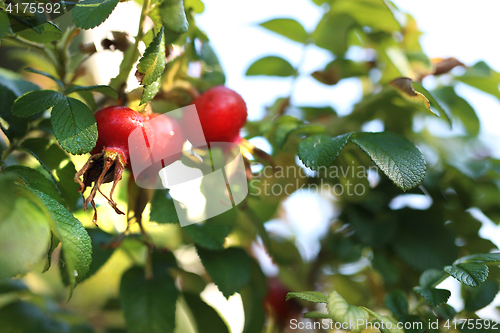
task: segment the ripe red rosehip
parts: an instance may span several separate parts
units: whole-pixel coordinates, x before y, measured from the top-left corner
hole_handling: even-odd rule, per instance
[[[300,306],[295,299],[293,299],[286,301],[286,297],[289,291],[277,278],[268,278],[268,291],[264,299],[265,307],[269,315],[273,317],[276,322],[277,326],[283,327],[289,319],[295,317],[299,314],[301,310]]]
[[[126,107],[120,106],[111,106],[94,113],[96,119],[98,130],[98,138],[96,146],[91,152],[91,156],[81,170],[76,173],[75,180],[80,185],[79,192],[83,194],[86,188],[94,185],[88,197],[84,201],[84,208],[85,210],[90,202],[94,208],[94,215],[93,222],[97,223],[97,213],[94,200],[97,190],[103,195],[118,214],[125,215],[118,207],[112,196],[117,184],[122,178],[123,169],[129,161],[128,137],[134,129],[144,127],[146,123],[145,118],[139,113]],[[113,182],[109,197],[103,194],[100,188],[101,184],[109,182]],[[83,174],[83,182],[79,179]]]
[[[181,156],[183,144],[186,140],[184,136],[182,128],[178,121],[163,114],[153,113],[149,115],[149,121],[154,140],[153,141],[153,156],[161,159],[162,166],[164,167],[176,161]],[[164,159],[165,153],[172,153],[172,152],[176,153]]]
[[[238,143],[241,138],[239,134],[240,130],[245,124],[247,117],[247,109],[246,104],[242,97],[234,91],[224,86],[217,86],[207,90],[194,101],[203,131],[207,142],[231,142]],[[188,117],[183,117],[183,123],[187,126],[192,123],[191,119],[185,119]]]
[[[163,188],[159,179],[159,174],[160,170],[181,158],[183,145],[186,140],[181,126],[177,120],[165,114],[150,113],[145,115],[149,128],[150,133],[143,132],[133,133],[129,139],[131,145],[136,145],[131,152],[132,171],[133,171],[136,183],[141,187],[150,189],[159,188]]]
[[[139,129],[147,136],[149,149],[140,158],[150,158],[149,153],[156,152],[181,151],[184,139],[180,125],[173,119],[167,116],[163,116],[154,120],[159,115],[150,113],[146,116],[129,108],[122,106],[111,106],[94,113],[98,129],[98,138],[96,146],[91,152],[91,156],[84,166],[75,176],[75,181],[80,184],[79,192],[83,194],[86,188],[93,185],[91,192],[84,202],[85,210],[90,202],[95,209],[94,198],[98,190],[105,197],[118,214],[124,214],[118,207],[112,197],[117,184],[122,178],[123,169],[130,166],[129,136],[134,130]],[[113,182],[109,197],[103,194],[100,188],[101,184]],[[180,156],[178,153],[175,157],[171,157],[162,162],[168,165]],[[98,220],[96,211],[94,217],[94,223]],[[83,174],[83,182],[79,179]]]
[[[105,149],[107,151],[114,151],[121,154],[121,157],[127,165],[129,162],[129,157],[128,138],[130,134],[134,129],[145,126],[146,119],[138,112],[123,106],[112,106],[102,109],[94,114],[98,128],[98,140],[95,147],[91,152],[92,155],[100,153]]]

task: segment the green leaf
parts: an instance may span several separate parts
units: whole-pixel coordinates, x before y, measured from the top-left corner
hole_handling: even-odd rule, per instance
[[[433,309],[438,313],[439,317],[440,316],[447,320],[451,320],[455,317],[457,312],[455,310],[453,307],[445,303]]]
[[[500,73],[493,70],[483,61],[479,61],[473,66],[467,69],[467,70],[462,76],[454,77],[458,80],[466,84],[490,94],[500,99],[500,93],[499,89],[500,79]]]
[[[249,282],[251,271],[250,265],[251,261],[248,255],[243,249],[234,247],[229,248],[219,251],[213,251],[197,247],[197,251],[203,265],[215,284],[227,299],[236,292],[237,292]]]
[[[0,85],[8,89],[18,97],[28,92],[36,90],[40,90],[40,87],[28,81],[25,81],[20,74],[14,72],[0,67]]]
[[[310,136],[300,142],[298,149],[298,155],[300,159],[304,164],[304,165],[313,170],[320,170],[318,169],[331,166],[342,149],[353,134],[353,132],[349,132],[338,136],[334,138],[323,134]]]
[[[335,55],[340,56],[344,55],[348,48],[348,38],[351,31],[356,25],[356,21],[351,16],[344,14],[333,14],[330,12],[325,14],[317,25],[315,30],[312,35],[312,37],[315,41],[315,43],[318,47],[326,49],[334,53]]]
[[[9,18],[7,14],[7,13],[2,10],[0,10],[0,38],[1,38],[7,33],[12,33],[12,30],[10,24]]]
[[[425,176],[426,167],[424,158],[422,154],[415,145],[406,139],[398,135],[386,131],[381,133],[357,133],[351,137],[351,141],[360,147],[385,174],[399,187],[404,191],[406,191],[421,184]]]
[[[276,128],[274,134],[274,140],[277,146],[281,148],[285,143],[290,133],[304,123],[297,118],[290,116],[283,116],[278,118],[277,119]]]
[[[421,93],[426,96],[430,103],[431,107],[435,108],[439,113],[441,117],[444,117],[449,124],[451,129],[452,125],[452,116],[447,110],[443,108],[433,96],[433,95],[417,82],[414,82],[413,85],[416,91]]]
[[[468,263],[471,262],[477,263],[494,264],[500,264],[500,253],[496,252],[497,253],[476,254],[471,255],[460,258],[455,261],[454,264]]]
[[[447,302],[447,301],[451,295],[450,291],[446,289],[440,289],[429,287],[422,287],[418,286],[413,288],[413,290],[419,294],[424,297],[424,298],[431,306],[435,307],[443,303]]]
[[[54,143],[47,139],[43,138],[30,138],[25,140],[21,144],[21,148],[25,150],[36,158],[40,164],[52,177],[66,202],[68,207],[72,210],[75,206],[77,201],[80,197],[78,190],[78,185],[74,180],[74,176],[76,172],[75,166],[68,155],[62,150],[58,144]]]
[[[336,111],[331,107],[329,106],[324,107],[320,107],[300,106],[302,107],[297,107],[302,111],[303,115],[303,119],[307,121],[310,121],[315,120],[321,117],[333,117],[337,115]]]
[[[434,95],[438,98],[440,102],[447,106],[453,113],[455,115],[459,118],[465,129],[470,135],[475,136],[479,134],[480,127],[480,123],[477,115],[475,111],[466,100],[461,97],[457,94],[452,86],[443,86],[433,91]]]
[[[25,301],[16,300],[0,309],[0,324],[3,332],[42,333],[64,333],[68,332],[75,333],[80,333],[76,330],[72,330],[67,321],[75,319],[69,318],[63,320],[61,314],[57,312],[62,312],[53,301],[45,305],[41,298],[34,301],[41,304],[36,305]]]
[[[197,328],[197,332],[202,333],[229,333],[229,329],[224,321],[219,315],[217,311],[207,304],[200,298],[198,294],[188,293],[183,293],[183,297],[191,311],[193,317]],[[207,325],[208,322],[211,325]]]
[[[469,286],[474,287],[478,286],[486,280],[488,276],[489,271],[488,267],[484,264],[480,263],[463,263],[445,267],[443,270],[452,276],[459,281]]]
[[[36,27],[42,31],[39,33],[34,29],[25,29],[18,32],[19,36],[30,41],[43,44],[46,44],[54,42],[58,40],[62,37],[62,31],[58,26],[51,22],[47,22],[43,24]]]
[[[299,298],[305,301],[317,303],[327,303],[328,301],[328,296],[320,292],[314,291],[307,291],[303,292],[291,292],[287,293],[286,301],[287,301],[293,298]]]
[[[54,105],[61,101],[65,97],[57,91],[51,90],[40,90],[38,91],[32,91],[24,94],[16,99],[12,108],[12,114],[19,117],[28,117],[52,109]]]
[[[413,85],[416,85],[417,83],[412,81],[410,78],[404,77],[400,77],[389,82],[389,85],[396,89],[401,95],[408,100],[425,108],[433,114],[439,117],[439,113],[434,112],[431,108],[430,102],[426,96],[420,92],[416,91]]]
[[[369,315],[367,311],[362,308],[348,304],[342,296],[336,291],[332,291],[328,297],[327,308],[328,312],[332,317],[336,321],[349,324],[358,322],[358,320],[362,320],[363,322],[367,322]],[[363,328],[364,330],[364,325],[360,325],[351,330],[359,333]]]
[[[7,280],[4,280],[0,282],[0,294],[2,294],[14,292],[29,292],[29,289],[23,281],[18,279],[11,279]]]
[[[9,89],[1,84],[0,85],[0,100],[2,101],[0,104],[0,116],[4,122],[8,123],[8,128],[0,122],[0,129],[10,140],[23,137],[28,130],[28,119],[22,118],[15,116],[11,113],[11,108],[17,96]]]
[[[333,319],[332,316],[326,313],[324,313],[316,311],[312,311],[304,313],[303,318],[320,319]]]
[[[160,76],[156,81],[149,85],[145,86],[142,94],[141,97],[140,105],[146,104],[147,103],[153,99],[157,94],[160,90],[161,78]]]
[[[187,32],[189,25],[186,17],[183,0],[163,0],[159,5],[159,12],[163,23],[166,29],[176,34],[181,34]]]
[[[48,246],[50,241],[50,215],[40,200],[26,188],[15,184],[15,176],[2,174],[0,178],[0,185],[2,189],[0,195],[0,279],[8,278],[31,271],[42,259],[47,253]]]
[[[397,233],[392,241],[391,246],[397,254],[399,258],[403,260],[411,267],[420,271],[424,271],[433,268],[441,268],[456,258],[458,253],[458,248],[455,243],[457,234],[443,223],[444,218],[442,209],[433,205],[427,210],[419,210],[405,209],[399,210],[397,215],[394,218],[399,221]]]
[[[403,333],[406,331],[402,328],[398,328],[398,322],[392,318],[387,316],[383,316],[369,309],[364,307],[359,307],[364,310],[370,315],[374,317],[376,322],[380,323],[380,332],[383,333]]]
[[[301,43],[305,43],[308,38],[308,34],[304,28],[300,23],[293,19],[287,18],[277,18],[261,23],[260,22],[260,26],[279,34],[294,41]]]
[[[282,148],[286,142],[289,136],[293,134],[304,134],[302,135],[313,134],[324,133],[325,130],[323,126],[319,125],[311,124],[305,124],[301,121],[296,118],[289,116],[283,116],[278,118],[276,128],[274,132],[274,141],[278,147]]]
[[[107,262],[114,252],[115,248],[114,246],[103,247],[110,244],[114,236],[101,230],[97,228],[94,229],[86,229],[87,232],[91,240],[92,246],[92,261],[89,267],[89,270],[87,274],[82,280],[82,281],[92,276]]]
[[[159,274],[155,274],[152,279],[146,279],[144,269],[140,267],[131,267],[122,277],[120,287],[120,299],[127,327],[127,332],[132,333],[173,333],[175,326],[176,301],[179,293],[172,278],[165,272]]]
[[[93,91],[98,92],[114,99],[118,99],[118,93],[114,89],[109,86],[105,85],[100,85],[84,86],[74,85],[69,87],[65,90],[65,94],[68,95],[74,92],[91,91]]]
[[[64,85],[62,81],[56,78],[50,74],[46,72],[42,71],[30,67],[26,67],[28,68],[25,68],[25,71],[42,75],[51,79],[55,82],[61,87],[64,87]]]
[[[186,10],[192,9],[195,13],[199,14],[204,12],[205,7],[202,1],[198,0],[185,0],[184,3]]]
[[[258,60],[251,65],[248,69],[245,75],[250,76],[264,75],[286,77],[291,76],[295,74],[295,70],[291,64],[283,58],[275,56],[268,56]]]
[[[88,272],[92,259],[92,250],[91,239],[80,221],[73,216],[66,208],[47,195],[37,190],[33,190],[44,203],[53,217],[52,230],[62,243],[62,250],[64,257],[64,267],[68,277],[70,288],[70,297],[75,286],[83,280]]]
[[[424,271],[420,277],[419,279],[419,283],[421,287],[434,287],[445,279],[448,275],[441,270],[435,269],[429,269],[425,271]]]
[[[167,190],[156,190],[151,201],[150,216],[150,222],[156,222],[161,224],[172,223],[179,223],[179,218],[178,218],[174,203],[174,199],[171,198]]]
[[[474,312],[479,310],[489,305],[495,298],[499,291],[499,287],[498,283],[494,280],[488,280],[477,288],[471,289],[470,294],[465,297],[465,310],[470,312]]]
[[[208,249],[216,250],[224,248],[224,244],[227,236],[231,230],[236,217],[235,210],[231,209],[222,214],[214,217],[201,223],[197,223],[186,226],[182,228],[193,240],[196,244]]]
[[[85,104],[80,101],[70,97],[65,97],[52,108],[51,121],[54,132],[57,139],[63,148],[69,153],[78,155],[86,153],[93,149],[96,145],[98,133],[96,120],[91,110]]]
[[[342,79],[351,77],[364,76],[368,75],[368,68],[365,64],[357,63],[351,60],[342,58],[337,58],[326,66],[323,70],[315,72],[311,74],[313,78],[324,84],[329,85],[335,85]]]
[[[63,200],[59,191],[53,183],[49,180],[41,173],[31,168],[25,166],[17,165],[6,167],[3,172],[9,172],[15,174],[21,178],[22,178],[26,185],[30,187],[46,194],[58,202],[62,204]]]
[[[266,319],[266,315],[263,304],[265,296],[267,292],[267,282],[266,277],[262,272],[258,263],[251,259],[251,275],[249,283],[245,287],[241,289],[240,293],[244,309],[245,321],[243,331],[243,333],[261,333],[263,329]]]
[[[331,13],[348,15],[354,18],[360,26],[368,26],[373,30],[384,31],[390,33],[401,30],[402,29],[389,8],[383,0],[343,0],[331,2],[330,10]]]
[[[400,290],[397,290],[385,295],[384,302],[385,306],[399,319],[404,317],[408,315],[408,302],[405,296]]]
[[[141,58],[137,67],[138,72],[144,75],[141,81],[141,84],[146,86],[155,83],[160,77],[163,72],[165,68],[165,45],[163,41],[164,33],[164,28],[162,27],[157,35],[146,49],[144,54],[142,58]]]
[[[83,29],[90,29],[95,27],[99,25],[105,21],[109,16],[117,5],[120,0],[82,0],[76,4],[76,5],[72,10],[72,14],[73,20],[77,26]]]

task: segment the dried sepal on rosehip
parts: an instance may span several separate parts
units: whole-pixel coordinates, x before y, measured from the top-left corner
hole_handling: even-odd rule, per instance
[[[129,157],[128,138],[131,132],[137,128],[143,128],[147,130],[149,124],[144,117],[139,113],[133,110],[123,106],[111,106],[94,113],[96,119],[98,130],[98,140],[96,146],[91,152],[91,156],[82,168],[75,176],[75,181],[80,185],[79,192],[83,194],[87,188],[94,184],[88,197],[84,199],[84,209],[87,209],[89,202],[94,208],[94,213],[93,222],[97,224],[97,213],[94,199],[98,190],[106,199],[112,208],[119,214],[125,215],[117,206],[117,204],[113,199],[113,194],[117,184],[122,178],[122,174],[124,169],[129,162]],[[101,184],[113,182],[113,184],[108,197],[100,190]],[[79,179],[83,175],[83,182]]]

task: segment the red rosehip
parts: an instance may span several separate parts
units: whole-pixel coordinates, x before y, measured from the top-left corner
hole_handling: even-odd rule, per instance
[[[91,192],[84,202],[84,210],[90,202],[95,209],[94,199],[98,190],[105,197],[118,214],[124,214],[118,207],[112,197],[117,184],[122,178],[123,169],[130,164],[129,136],[137,128],[148,137],[148,148],[140,158],[149,159],[150,153],[157,154],[171,151],[180,152],[185,141],[179,124],[173,119],[167,116],[163,116],[154,120],[159,114],[144,115],[124,106],[110,106],[95,113],[98,130],[98,138],[96,146],[91,152],[91,156],[83,167],[75,176],[75,181],[80,184],[79,192],[83,194],[86,188],[93,185]],[[109,197],[103,194],[100,188],[101,184],[113,182]],[[181,155],[177,154],[161,161],[165,166],[175,161]],[[94,216],[94,224],[97,220],[96,210]],[[79,179],[83,174],[83,182]]]
[[[121,157],[127,165],[129,162],[129,155],[128,138],[130,134],[134,129],[145,126],[146,119],[144,118],[142,114],[129,108],[122,106],[112,106],[102,109],[94,114],[98,128],[98,140],[95,147],[91,152],[91,155],[100,153],[104,150],[109,151],[114,151],[121,154]]]
[[[194,101],[203,131],[207,142],[230,142],[239,143],[240,139],[239,131],[245,124],[247,117],[247,108],[244,100],[238,93],[224,86],[216,86],[209,89],[202,94]],[[190,123],[194,123],[187,117],[183,117],[183,123],[188,127]]]
[[[182,155],[182,151],[183,145],[186,140],[181,126],[177,120],[165,114],[150,113],[145,116],[150,127],[144,130],[150,130],[151,133],[140,132],[132,134],[130,138],[130,145],[136,145],[131,152],[131,157],[132,169],[136,182],[140,187],[152,189],[157,188],[163,188],[159,179],[159,173],[161,169],[179,159]]]
[[[98,130],[98,137],[97,144],[91,152],[91,156],[81,170],[76,173],[75,180],[80,185],[79,192],[83,194],[87,187],[93,186],[91,192],[87,198],[84,197],[84,208],[85,210],[90,202],[94,208],[94,215],[93,222],[97,223],[97,213],[94,200],[97,190],[103,195],[118,214],[125,215],[118,207],[112,196],[117,184],[122,178],[123,169],[129,161],[128,137],[134,129],[146,126],[146,119],[139,113],[126,107],[120,106],[111,106],[94,113],[96,119]],[[101,184],[109,182],[113,182],[109,197],[103,194],[100,188]],[[79,179],[83,174],[83,182]]]
[[[268,278],[268,291],[264,299],[265,307],[269,315],[275,319],[277,326],[284,327],[287,321],[291,318],[295,317],[299,314],[301,310],[300,306],[294,298],[286,302],[286,297],[289,291],[277,278]]]

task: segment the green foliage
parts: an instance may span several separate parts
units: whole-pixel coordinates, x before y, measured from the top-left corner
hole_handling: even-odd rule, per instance
[[[237,292],[248,283],[251,275],[251,260],[248,256],[245,251],[239,248],[228,248],[221,251],[215,251],[199,248],[197,248],[197,252],[205,268],[215,284],[227,299],[236,292]]]
[[[132,333],[150,332],[153,333],[169,333],[174,331],[175,323],[176,301],[179,293],[172,278],[165,272],[156,274],[154,278],[146,279],[144,271],[141,267],[131,267],[122,277],[120,287],[120,297],[121,303],[126,319],[128,331]]]
[[[467,285],[474,287],[478,286],[486,280],[489,272],[488,266],[478,263],[467,263],[465,264],[458,264],[451,266],[447,266],[445,269],[446,272],[455,278],[459,281]]]
[[[426,167],[424,158],[420,151],[409,141],[392,133],[385,132],[383,133],[359,133],[352,137],[351,141],[360,147],[371,159],[397,186],[406,191],[421,184],[424,178]]]
[[[134,175],[126,169],[114,195],[126,217],[112,215],[96,200],[100,227],[92,225],[92,212],[86,211],[75,179],[76,167],[84,164],[86,157],[74,157],[93,150],[98,134],[93,112],[114,103],[160,114],[189,105],[201,92],[226,82],[226,74],[208,34],[197,25],[197,15],[205,10],[202,0],[141,0],[140,31],[130,38],[124,32],[112,32],[113,38],[82,45],[81,29],[92,29],[105,21],[117,5],[119,0],[87,0],[63,5],[73,14],[55,24],[42,14],[18,16],[5,13],[6,4],[0,5],[1,64],[12,69],[0,68],[0,270],[0,327],[7,332],[231,332],[233,320],[204,290],[213,283],[226,299],[238,292],[243,306],[243,333],[283,332],[294,318],[303,324],[325,319],[338,323],[365,322],[393,324],[379,329],[383,333],[402,333],[395,323],[420,323],[424,328],[404,329],[408,332],[447,332],[446,321],[479,320],[477,311],[489,305],[499,292],[500,254],[492,242],[478,234],[482,224],[469,212],[481,212],[497,224],[500,220],[499,195],[500,163],[481,142],[481,124],[471,102],[457,94],[457,84],[463,83],[500,99],[500,75],[482,61],[468,67],[455,58],[430,59],[419,44],[418,23],[388,0],[312,0],[310,6],[321,6],[322,16],[316,26],[305,30],[301,15],[271,18],[258,26],[303,50],[298,64],[263,51],[247,69],[246,76],[280,77],[290,84],[289,94],[275,97],[258,120],[247,120],[242,136],[267,140],[272,149],[269,155],[241,140],[250,194],[239,206],[201,223],[180,227],[181,215],[190,213],[168,190],[134,190]],[[348,114],[338,113],[328,103],[305,105],[297,103],[303,78],[317,85],[341,85],[348,80],[362,86],[362,97],[352,102]],[[89,56],[100,57],[101,50],[92,50],[93,43],[123,56],[121,64],[105,64],[119,71],[107,86],[95,83],[96,72],[86,62]],[[291,221],[313,225],[313,209],[326,209],[327,204],[335,206],[314,248],[303,251],[302,236]],[[448,302],[452,291],[437,287],[450,276],[461,282],[465,308],[458,313]],[[305,217],[292,215],[289,204],[302,195],[311,206]],[[58,260],[60,277],[74,297],[63,306],[59,301],[67,294],[54,280],[52,260]],[[279,275],[271,278],[262,272],[260,252],[268,254]],[[328,59],[311,67],[308,50],[320,48]],[[461,136],[446,133],[456,121],[467,133]],[[133,73],[143,87],[133,91],[126,83]],[[410,195],[425,196],[428,206],[418,208]],[[370,134],[365,129],[374,120],[384,129]],[[490,332],[490,328],[474,329],[464,324],[460,332]],[[109,183],[116,170],[110,169],[103,180]],[[276,297],[275,280],[283,287]],[[430,122],[448,125],[436,130]],[[92,185],[93,176],[87,174],[86,185]],[[223,13],[209,19],[224,21]],[[104,184],[94,192],[106,193]],[[427,323],[438,323],[438,327],[426,328]],[[328,310],[317,312],[316,303]],[[320,94],[321,89],[301,92]],[[254,102],[243,96],[249,108]],[[281,301],[284,309],[272,307]],[[89,165],[100,169],[95,160]],[[406,207],[397,206],[408,199]]]
[[[183,297],[188,306],[191,311],[197,326],[197,332],[202,333],[229,333],[229,330],[226,324],[221,318],[217,312],[210,306],[203,301],[197,294],[189,293],[183,293]],[[208,322],[211,325],[207,325]]]
[[[16,99],[12,108],[12,112],[15,116],[24,117],[32,116],[47,110],[51,110],[51,120],[54,133],[62,147],[68,152],[72,154],[82,154],[90,151],[95,145],[97,141],[97,125],[92,113],[88,107],[83,103],[73,98],[65,96],[58,92],[51,90],[41,90],[27,93]]]
[[[22,141],[21,148],[35,157],[43,168],[50,174],[60,192],[65,200],[67,206],[71,209],[74,207],[79,196],[78,191],[78,185],[73,181],[76,171],[75,166],[68,155],[55,143],[43,138],[32,138]]]
[[[305,29],[300,23],[293,19],[287,18],[280,18],[278,19],[274,19],[261,23],[260,22],[260,26],[292,40],[301,43],[305,43],[308,38],[308,34]]]
[[[160,223],[160,224],[167,223],[178,223],[179,219],[175,209],[174,200],[170,196],[166,190],[156,190],[152,199],[151,204],[150,221]]]
[[[62,37],[62,31],[58,26],[51,22],[45,22],[44,24],[36,26],[37,29],[32,28],[23,30],[19,32],[19,36],[27,40],[32,41],[38,43],[46,44],[54,42],[58,40]]]
[[[286,77],[294,75],[295,71],[291,64],[286,60],[280,57],[276,56],[267,56],[256,61],[247,69],[246,74],[248,76],[266,75],[271,76],[275,76]]]
[[[294,298],[294,297],[302,299],[302,300],[317,303],[327,303],[328,301],[328,297],[322,293],[320,292],[311,291],[307,292],[292,292],[288,293],[286,298],[287,302],[290,299]]]
[[[101,93],[105,95],[114,99],[118,99],[118,95],[116,91],[112,88],[108,86],[104,85],[81,86],[77,85],[72,85],[65,90],[65,94],[68,95],[75,92],[80,92],[93,91]]]
[[[53,222],[51,225],[52,231],[62,243],[62,251],[63,255],[62,264],[66,273],[70,288],[70,297],[75,286],[84,279],[89,270],[89,267],[92,260],[91,240],[88,234],[79,220],[78,220],[63,206],[45,194],[36,190],[33,190],[43,202],[52,215]]]
[[[189,25],[185,12],[184,7],[184,0],[162,0],[159,5],[159,11],[161,19],[167,31],[172,32],[176,34],[181,34],[187,32]]]
[[[465,299],[466,300],[465,307],[466,311],[474,312],[483,308],[490,304],[498,293],[499,291],[499,287],[498,282],[493,280],[489,280],[482,284],[478,287],[471,290],[469,294]]]
[[[155,37],[147,48],[137,67],[139,72],[145,76],[142,79],[141,83],[146,86],[151,84],[155,82],[160,76],[163,72],[165,68],[165,45],[163,40],[164,32],[163,28],[161,28],[156,37]]]
[[[36,264],[40,262],[46,252],[50,236],[50,216],[44,206],[36,197],[25,188],[14,183],[15,177],[2,175],[0,178],[0,183],[3,190],[0,196],[0,215],[1,219],[0,228],[0,244],[2,244],[3,254],[0,259],[0,279],[10,278],[10,277],[26,273],[34,269]]]
[[[86,229],[87,232],[91,240],[92,248],[92,259],[87,275],[83,277],[83,281],[96,273],[109,259],[113,254],[115,249],[112,243],[113,239],[113,235],[107,233],[99,229]]]
[[[334,161],[353,133],[351,132],[332,138],[327,135],[314,135],[302,140],[298,147],[298,156],[306,166],[314,170],[317,170],[321,168],[329,167]]]
[[[86,105],[78,100],[68,97],[64,97],[52,108],[51,117],[52,128],[57,139],[62,147],[69,153],[79,155],[89,152],[96,145],[97,139],[97,125],[92,113]]]
[[[84,0],[77,3],[75,7],[72,11],[73,20],[77,26],[83,29],[90,29],[98,26],[106,20],[112,12],[120,0]]]

